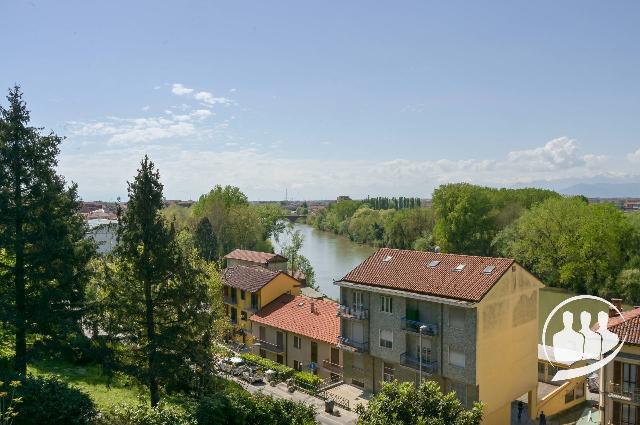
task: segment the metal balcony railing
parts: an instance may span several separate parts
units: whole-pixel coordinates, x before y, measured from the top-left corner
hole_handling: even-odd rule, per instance
[[[361,306],[355,306],[357,305],[349,306],[344,305],[340,304],[338,310],[338,316],[348,319],[359,320],[368,320],[369,316],[369,310]]]
[[[273,343],[268,341],[259,339],[255,339],[255,345],[258,345],[259,347],[260,348],[274,353],[279,354],[284,352],[284,345],[282,344]]]
[[[416,333],[420,333],[420,328],[423,326],[427,327],[422,331],[422,335],[431,336],[436,336],[438,333],[438,325],[423,322],[409,319],[404,316],[401,320],[401,325],[403,330]]]
[[[329,359],[325,359],[322,364],[325,369],[331,372],[338,374],[342,374],[343,368],[343,366],[339,364],[332,363]]]
[[[401,354],[400,360],[400,364],[404,366],[410,367],[416,370],[420,370],[420,358],[410,355],[405,352]],[[426,357],[422,359],[422,371],[426,373],[433,374],[437,373],[438,367],[438,361],[427,361]]]
[[[635,403],[640,403],[640,388],[633,385],[627,385],[609,382],[608,389],[609,395],[613,398],[617,398],[628,401],[631,401]]]
[[[360,352],[364,352],[368,351],[368,342],[356,341],[347,337],[339,336],[337,338],[338,344],[338,348],[346,349],[351,351]]]

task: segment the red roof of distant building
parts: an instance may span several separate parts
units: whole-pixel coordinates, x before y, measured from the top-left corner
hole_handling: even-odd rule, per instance
[[[223,257],[226,259],[233,259],[247,261],[262,264],[277,262],[285,262],[289,260],[279,254],[263,252],[246,250],[240,249],[236,249]]]
[[[240,266],[234,266],[224,269],[222,275],[223,283],[228,286],[237,288],[251,292],[256,292],[274,279],[277,275],[286,273],[279,271],[273,271],[262,267]]]
[[[283,330],[335,345],[340,331],[340,320],[337,314],[338,303],[324,299],[312,299],[300,295],[296,296],[284,294],[250,317],[251,321]],[[313,302],[314,312],[310,309]]]
[[[475,302],[480,301],[509,268],[516,262],[512,259],[475,256],[383,248],[375,253],[345,276],[342,281],[372,286],[389,288],[445,298]],[[464,263],[464,268],[455,272],[455,268]],[[439,262],[434,266],[429,265],[433,262]]]
[[[622,313],[622,316],[609,317],[607,328],[612,332],[618,335],[621,340],[626,338],[626,344],[640,345],[640,308],[636,308]],[[594,325],[594,330],[598,330],[598,325]]]

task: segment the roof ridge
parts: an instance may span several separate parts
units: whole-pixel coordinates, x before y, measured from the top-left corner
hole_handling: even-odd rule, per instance
[[[408,249],[403,249],[383,247],[378,249],[380,251],[384,250],[405,252],[426,253],[440,255],[453,256],[457,256],[475,258],[491,259],[502,260],[506,260],[515,261],[515,259],[507,257],[482,256],[478,255],[466,254],[452,253],[448,253],[429,251],[424,251]]]

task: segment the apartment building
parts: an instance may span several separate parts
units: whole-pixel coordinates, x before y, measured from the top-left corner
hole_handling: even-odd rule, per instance
[[[287,263],[288,259],[278,254],[240,249],[236,249],[224,256],[227,267],[240,266],[259,267],[274,271],[287,271]]]
[[[640,308],[636,308],[627,312],[623,312],[621,316],[615,315],[608,320],[608,330],[618,335],[621,340],[626,340],[621,350],[613,361],[600,370],[600,406],[602,413],[602,424],[613,425],[640,425]]]
[[[234,339],[238,342],[246,344],[250,342],[247,338],[250,326],[249,317],[283,294],[290,294],[297,295],[300,290],[300,282],[293,278],[288,274],[282,271],[276,271],[257,266],[233,265],[223,270],[222,276],[223,284],[223,296],[225,312],[234,327]]]
[[[340,319],[336,315],[338,304],[330,300],[311,298],[299,295],[284,294],[250,317],[252,334],[254,343],[253,348],[254,353],[301,371],[305,371],[316,374],[325,380],[338,381],[342,376],[342,365],[340,351],[337,347],[337,338],[339,334]]]
[[[375,393],[385,381],[396,380],[418,382],[420,378],[438,381],[445,391],[454,391],[466,407],[479,400],[485,405],[485,424],[510,424],[511,402],[524,394],[528,393],[530,410],[534,413],[537,395],[538,290],[543,286],[541,282],[512,259],[471,256],[382,248],[337,282],[341,292],[339,348],[343,351],[344,381]]]

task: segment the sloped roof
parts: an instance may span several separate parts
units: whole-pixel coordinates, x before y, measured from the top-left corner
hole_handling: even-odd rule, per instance
[[[265,268],[246,266],[233,266],[224,269],[222,275],[223,283],[228,286],[251,292],[256,292],[274,279],[278,274],[286,274],[280,271],[273,271]]]
[[[626,336],[626,344],[640,345],[640,308],[635,308],[631,310],[622,313],[622,316],[618,316],[610,317],[607,326],[608,330],[618,335],[622,341]],[[598,325],[594,326],[594,330],[598,330]]]
[[[340,331],[340,320],[337,315],[338,303],[325,299],[314,299],[299,295],[284,294],[250,317],[251,321],[283,330],[335,345]],[[311,303],[314,303],[314,312],[311,311]]]
[[[341,279],[341,281],[400,290],[458,300],[477,302],[481,300],[508,269],[516,262],[512,259],[475,256],[383,248],[375,253]],[[459,271],[453,271],[459,264],[465,264],[464,268]],[[493,270],[488,273],[483,272],[487,266],[494,266]],[[434,268],[428,265],[433,261],[440,261]]]
[[[256,263],[260,264],[264,264],[276,262],[285,262],[289,260],[279,254],[263,252],[246,250],[240,249],[236,249],[223,257],[226,259],[233,259],[247,261]]]

